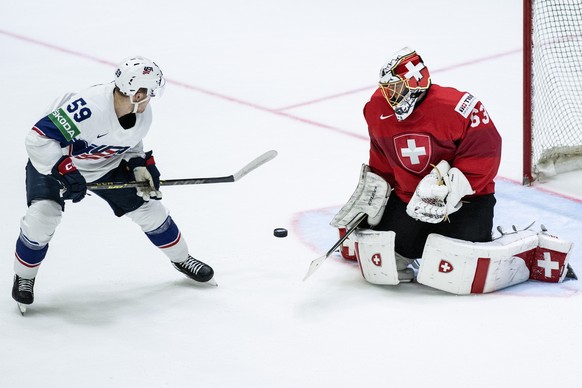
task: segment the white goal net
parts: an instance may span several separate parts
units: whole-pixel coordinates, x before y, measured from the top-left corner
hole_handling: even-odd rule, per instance
[[[531,125],[530,133],[525,132],[524,142],[531,144],[524,146],[524,152],[531,154],[529,172],[525,163],[528,155],[524,155],[524,180],[538,179],[577,169],[582,169],[582,0],[526,0],[524,10],[524,25],[529,15],[531,25],[529,29],[530,41],[524,35],[524,40],[530,47],[524,47],[524,63],[530,58],[529,66],[525,63],[524,69],[530,73],[524,76],[526,90],[530,91],[530,118],[526,112],[524,124],[528,125],[528,118]]]

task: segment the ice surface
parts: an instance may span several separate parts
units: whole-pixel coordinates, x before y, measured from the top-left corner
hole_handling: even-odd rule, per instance
[[[0,276],[0,386],[40,387],[496,387],[580,387],[582,354],[580,282],[549,284],[529,282],[490,295],[454,296],[413,283],[384,288],[364,282],[356,265],[334,255],[306,282],[301,281],[311,261],[326,252],[338,238],[328,222],[353,191],[361,164],[367,161],[366,127],[361,112],[376,83],[378,71],[389,55],[407,45],[417,49],[431,70],[433,82],[472,92],[483,101],[504,139],[503,158],[497,186],[496,224],[525,226],[534,221],[545,224],[552,233],[575,242],[572,264],[581,273],[582,181],[576,173],[529,189],[514,183],[521,181],[521,2],[501,0],[317,1],[179,1],[19,2],[7,0],[0,14],[0,49],[2,56],[3,189]],[[165,187],[164,202],[187,238],[192,254],[214,266],[219,288],[196,286],[177,272],[130,220],[115,218],[105,203],[94,196],[74,205],[70,203],[37,278],[36,300],[23,318],[10,296],[15,241],[25,206],[23,137],[48,104],[61,93],[112,80],[113,65],[128,55],[146,55],[158,63],[169,80],[164,97],[153,102],[154,124],[145,145],[153,150],[164,179],[230,175],[266,150],[276,149],[278,157],[233,184]],[[272,237],[276,226],[290,230],[286,239]]]

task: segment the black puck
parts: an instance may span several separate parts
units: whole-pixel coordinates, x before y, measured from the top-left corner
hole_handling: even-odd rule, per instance
[[[289,234],[288,233],[287,229],[283,228],[276,228],[273,233],[274,235],[274,236],[282,238],[283,237],[285,237]]]

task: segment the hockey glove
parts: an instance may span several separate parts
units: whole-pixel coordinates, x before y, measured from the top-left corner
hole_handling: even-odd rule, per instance
[[[360,173],[360,178],[356,189],[348,201],[333,218],[329,225],[336,227],[344,227],[349,226],[359,213],[366,213],[368,217],[367,221],[369,225],[374,226],[379,223],[383,215],[391,190],[390,185],[381,177],[371,171],[369,165],[363,164]]]
[[[64,190],[62,194],[62,199],[70,199],[75,203],[81,201],[85,196],[87,191],[86,180],[73,164],[71,158],[67,156],[63,156],[56,162],[51,171],[52,176],[56,178],[60,183]]]
[[[451,214],[459,210],[462,205],[461,200],[465,195],[469,195],[475,193],[467,179],[461,171],[456,168],[450,168],[449,163],[443,160],[426,176],[420,181],[413,196],[407,206],[407,214],[413,218],[424,222],[437,224],[441,222]]]
[[[149,201],[150,199],[159,200],[162,198],[162,194],[159,190],[160,184],[160,173],[156,166],[152,151],[148,151],[145,156],[145,158],[139,157],[133,158],[128,161],[129,166],[133,175],[133,180],[140,182],[149,182],[149,187],[142,188],[138,187],[136,194],[144,199],[144,201]]]

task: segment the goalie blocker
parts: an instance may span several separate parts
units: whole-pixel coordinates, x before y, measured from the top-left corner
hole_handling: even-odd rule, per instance
[[[529,279],[547,282],[562,282],[566,276],[569,256],[572,247],[572,243],[547,234],[526,230],[504,235],[492,242],[474,243],[433,234],[429,235],[424,250],[417,281],[424,285],[452,293],[462,295],[474,293],[488,293],[527,281]]]

